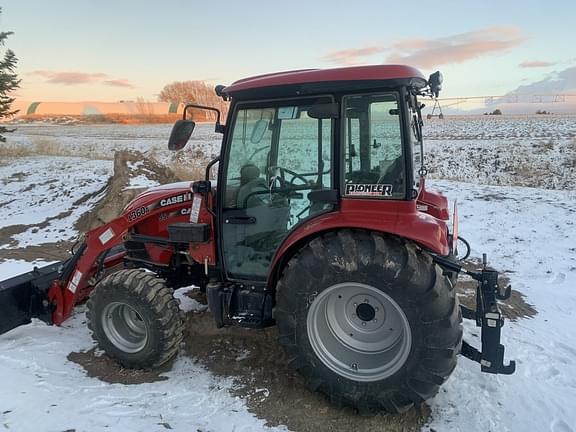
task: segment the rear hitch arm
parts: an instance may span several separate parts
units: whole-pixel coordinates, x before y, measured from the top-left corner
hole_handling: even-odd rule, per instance
[[[440,265],[450,270],[467,274],[479,283],[476,289],[476,311],[461,305],[462,314],[463,318],[475,320],[477,327],[481,327],[481,340],[482,346],[481,351],[464,341],[462,345],[461,354],[474,361],[480,363],[482,372],[509,375],[514,373],[516,368],[515,361],[510,361],[508,365],[504,365],[504,357],[505,347],[500,343],[501,329],[505,323],[498,306],[497,300],[507,300],[511,294],[511,286],[501,288],[498,283],[498,272],[486,265],[486,254],[483,254],[483,269],[479,272],[465,270],[458,264],[448,259],[437,256],[433,257],[434,261]]]

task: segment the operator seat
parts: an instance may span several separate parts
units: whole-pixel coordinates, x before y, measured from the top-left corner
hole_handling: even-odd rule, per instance
[[[245,164],[240,170],[240,187],[237,194],[236,201],[236,208],[246,208],[264,205],[266,194],[268,190],[265,179],[260,177],[260,170],[255,164]]]
[[[288,200],[279,194],[271,192],[265,179],[260,177],[260,169],[256,166],[252,164],[247,164],[242,167],[240,171],[240,185],[236,201],[236,209],[245,209],[247,215],[253,217],[256,223],[245,225],[246,244],[260,244],[254,248],[267,249],[272,247],[264,245],[272,240],[284,235],[287,230],[287,225],[290,213],[290,208]]]
[[[385,172],[380,174],[377,184],[391,184],[396,187],[402,185],[404,180],[404,160],[401,155],[400,157],[396,158],[385,171]]]

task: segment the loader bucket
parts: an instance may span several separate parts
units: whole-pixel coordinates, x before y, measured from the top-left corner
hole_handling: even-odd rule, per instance
[[[63,263],[58,262],[41,268],[36,268],[31,271],[0,282],[0,334],[6,333],[10,330],[22,325],[30,323],[32,318],[38,318],[51,325],[52,321],[52,308],[48,300],[47,292],[52,282],[60,276],[60,272]]]

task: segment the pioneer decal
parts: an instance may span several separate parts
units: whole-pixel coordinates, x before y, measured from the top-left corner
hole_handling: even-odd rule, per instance
[[[390,184],[346,184],[346,195],[361,196],[379,196],[392,197],[392,190],[393,186]]]
[[[159,205],[160,203],[160,207],[163,207],[175,204],[177,204],[192,200],[192,194],[191,192],[187,192],[182,194],[167,198],[160,200]]]

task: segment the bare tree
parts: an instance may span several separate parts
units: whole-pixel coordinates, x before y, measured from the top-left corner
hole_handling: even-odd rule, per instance
[[[225,119],[228,108],[228,104],[215,94],[213,87],[203,81],[179,81],[168,84],[163,88],[158,97],[159,101],[163,102],[180,103],[194,103],[202,105],[211,106],[220,109]],[[205,117],[208,120],[215,120],[214,114],[210,112],[206,112]]]

